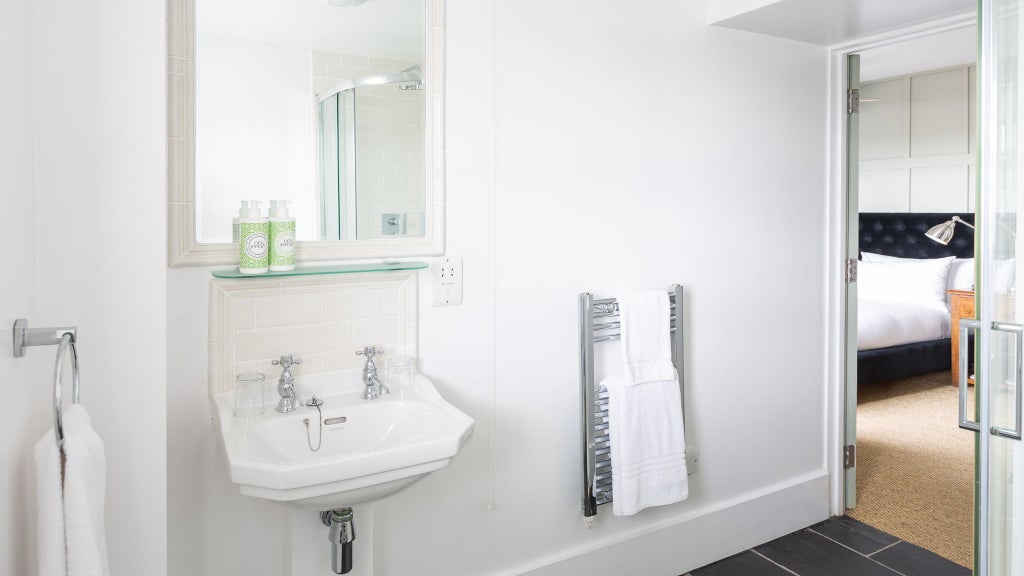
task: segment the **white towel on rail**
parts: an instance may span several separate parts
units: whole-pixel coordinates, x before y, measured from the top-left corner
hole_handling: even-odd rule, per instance
[[[655,291],[618,296],[621,340],[623,344],[627,378],[608,376],[601,383],[608,391],[609,441],[612,467],[613,515],[632,515],[647,507],[671,504],[685,499],[688,495],[684,429],[678,378],[671,360],[670,333],[670,311],[667,293]]]
[[[105,454],[102,441],[92,428],[88,414],[81,405],[72,405],[63,412],[64,444],[63,487],[61,492],[59,463],[53,474],[53,462],[61,461],[52,430],[36,446],[37,467],[39,473],[39,547],[41,576],[108,576],[109,572],[104,523],[105,479]],[[53,476],[57,478],[56,494],[58,499],[54,501]],[[56,572],[42,572],[44,564]]]
[[[627,379],[635,384],[658,381],[666,381],[675,378],[675,371],[672,361],[670,340],[671,314],[668,294],[664,291],[653,290],[625,294],[617,297],[619,309],[621,340]]]

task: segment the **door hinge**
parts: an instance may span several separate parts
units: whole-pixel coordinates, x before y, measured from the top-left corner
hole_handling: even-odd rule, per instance
[[[848,259],[846,267],[846,283],[848,284],[853,283],[857,281],[858,259]]]
[[[856,445],[845,445],[844,450],[843,463],[844,469],[851,469],[855,467],[856,463]]]
[[[859,89],[850,88],[848,91],[847,114],[859,113],[859,104],[860,100],[859,93]]]

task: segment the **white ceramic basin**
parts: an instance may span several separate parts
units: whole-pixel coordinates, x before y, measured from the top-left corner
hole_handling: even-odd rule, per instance
[[[369,402],[360,398],[363,389],[360,374],[356,372],[298,382],[295,389],[303,402],[314,394],[325,403],[321,407],[324,420],[345,417],[345,422],[323,426],[322,446],[315,452],[309,447],[304,419],[309,419],[309,439],[316,448],[319,420],[317,409],[305,406],[286,415],[273,410],[277,404],[276,381],[268,384],[267,405],[262,415],[247,420],[233,416],[233,393],[216,397],[217,416],[232,481],[239,485],[242,493],[304,509],[325,510],[355,505],[385,497],[446,466],[468,440],[473,428],[473,420],[443,399],[425,376],[417,375],[413,386]]]

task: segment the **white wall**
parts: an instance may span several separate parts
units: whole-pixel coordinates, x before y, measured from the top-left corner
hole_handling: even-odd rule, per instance
[[[105,444],[107,460],[106,524],[111,574],[160,575],[166,572],[165,366],[167,317],[165,307],[166,184],[165,11],[163,3],[113,0],[97,3],[34,3],[35,238],[38,311],[31,320],[36,325],[74,324],[79,328],[83,402]],[[37,350],[50,371],[53,349]],[[31,419],[44,422],[51,417],[48,409],[32,414]]]
[[[32,447],[49,425],[47,402],[49,390],[43,383],[42,357],[39,350],[16,360],[12,354],[11,328],[17,317],[38,321],[35,295],[36,277],[33,208],[33,99],[32,0],[15,0],[5,5],[4,18],[0,19],[0,52],[6,55],[0,64],[0,77],[4,78],[5,89],[0,91],[0,124],[3,128],[0,138],[0,202],[4,207],[4,232],[6,244],[3,280],[0,284],[0,381],[9,400],[6,412],[0,420],[0,576],[19,576],[34,573],[34,465]]]
[[[819,47],[705,26],[706,2],[578,3],[566,0],[507,3],[449,0],[447,14],[448,250],[465,258],[465,304],[456,308],[431,308],[429,290],[421,277],[420,366],[446,397],[477,420],[474,438],[450,467],[384,502],[357,511],[361,542],[372,540],[373,558],[357,557],[357,573],[474,575],[517,574],[546,566],[544,574],[619,574],[628,572],[674,575],[821,519],[828,515],[824,413],[825,51]],[[689,502],[620,520],[603,509],[594,531],[583,530],[579,509],[576,295],[583,290],[609,296],[619,290],[663,288],[676,281],[688,285],[688,438],[703,454]],[[287,514],[269,504],[241,497],[227,479],[204,396],[207,270],[172,270],[168,272],[170,574],[252,573],[315,576],[327,563],[326,533],[313,514]]]
[[[196,95],[197,134],[196,198],[202,218],[198,222],[198,238],[204,242],[230,242],[232,219],[238,215],[240,199],[262,200],[262,214],[266,217],[270,199],[289,199],[293,201],[293,214],[304,223],[299,232],[299,240],[313,240],[316,228],[311,221],[318,212],[311,202],[314,162],[312,108],[312,51],[256,43],[200,36],[197,48],[196,69]]]
[[[973,212],[975,204],[976,135],[975,130],[975,66],[962,66],[866,83],[861,88],[860,129],[860,172],[859,203],[861,212]],[[870,98],[878,98],[874,101],[862,101]]]

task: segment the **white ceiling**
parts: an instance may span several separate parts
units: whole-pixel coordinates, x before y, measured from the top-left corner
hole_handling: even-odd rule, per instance
[[[361,5],[349,8],[332,7],[326,0],[196,0],[197,33],[202,36],[252,41],[258,43],[295,48],[414,61],[422,60],[424,52],[425,22],[425,0],[371,0]]]
[[[829,46],[849,40],[976,10],[976,0],[712,0],[708,18],[712,24],[825,46]]]
[[[977,63],[977,35],[976,28],[972,26],[892,44],[861,52],[861,81],[865,82],[973,63]]]

